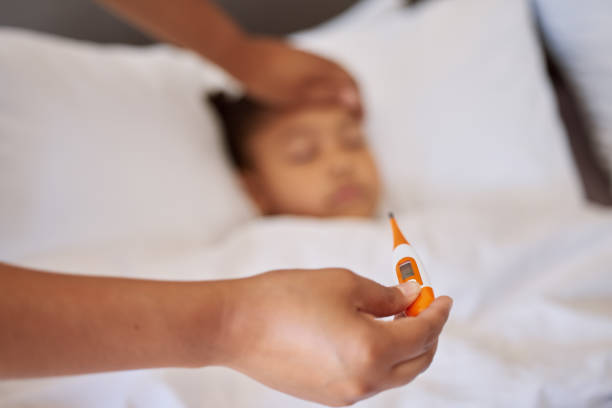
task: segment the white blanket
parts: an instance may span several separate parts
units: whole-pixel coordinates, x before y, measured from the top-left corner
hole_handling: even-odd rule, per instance
[[[380,394],[357,405],[365,407],[464,406],[552,407],[600,407],[612,405],[612,211],[595,208],[506,208],[502,206],[488,209],[440,208],[396,216],[408,239],[415,244],[427,266],[437,293],[450,295],[456,300],[448,323],[441,337],[437,355],[431,367],[410,385]],[[276,268],[342,266],[387,285],[396,283],[390,260],[391,238],[387,220],[366,221],[348,220],[329,221],[289,218],[259,219],[228,233],[223,241],[210,247],[185,249],[182,253],[118,253],[115,248],[88,254],[85,249],[20,261],[27,265],[98,274],[184,280],[240,277]],[[223,368],[149,370],[38,380],[0,382],[0,407],[38,407],[264,407],[309,406],[313,405],[273,391],[242,375]]]
[[[389,197],[405,235],[419,250],[438,294],[449,294],[456,300],[432,366],[411,384],[360,403],[363,407],[481,407],[612,407],[612,211],[577,207],[578,188],[535,36],[528,0],[432,1],[408,10],[401,0],[369,0],[331,25],[296,37],[300,46],[317,50],[345,64],[358,78],[368,106],[371,142],[379,164]],[[251,216],[224,157],[211,113],[203,110],[200,93],[218,82],[205,73],[212,68],[175,49],[133,49],[83,44],[4,28],[0,46],[0,135],[0,246],[2,259],[40,268],[79,273],[182,280],[241,277],[277,268],[344,266],[384,284],[396,284],[391,264],[391,236],[387,221],[327,221],[293,218],[259,219],[225,232],[225,238],[210,245],[218,232]],[[221,368],[149,370],[36,380],[0,382],[0,407],[279,407],[312,405],[269,389],[240,374]]]

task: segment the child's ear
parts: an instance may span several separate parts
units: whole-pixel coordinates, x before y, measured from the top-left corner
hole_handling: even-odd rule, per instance
[[[240,174],[242,183],[247,192],[262,214],[267,215],[271,213],[271,204],[261,181],[257,174],[252,170],[242,170]]]

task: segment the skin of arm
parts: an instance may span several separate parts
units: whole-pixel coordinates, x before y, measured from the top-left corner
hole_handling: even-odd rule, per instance
[[[94,277],[41,272],[0,263],[0,336],[0,377],[20,377],[58,375],[150,367],[210,365],[218,363],[218,352],[215,340],[220,330],[228,284],[223,281],[201,283],[195,282],[174,282]],[[193,338],[205,339],[206,347],[193,343]]]
[[[263,103],[275,106],[287,106],[305,104],[339,104],[346,107],[357,116],[363,115],[358,86],[352,76],[336,63],[316,55],[298,50],[275,38],[250,35],[244,31],[221,10],[207,0],[97,0],[112,11],[157,38],[191,49],[222,67],[244,85],[246,92]]]
[[[232,54],[242,42],[247,41],[248,35],[236,24],[218,7],[206,0],[185,0],[169,1],[155,0],[151,1],[143,0],[97,0],[120,16],[157,38],[162,39],[193,50],[205,56],[212,61],[224,67],[228,64]]]
[[[451,298],[440,297],[418,316],[390,321],[381,321],[375,317],[395,315],[405,309],[418,296],[418,287],[409,284],[396,287],[385,287],[345,269],[289,270],[273,271],[243,279],[194,282],[176,282],[68,275],[38,271],[0,263],[0,378],[19,378],[155,367],[195,367],[215,365],[230,367],[280,391],[305,399],[331,405],[348,405],[386,389],[407,384],[430,365],[435,352],[438,337],[451,307]]]

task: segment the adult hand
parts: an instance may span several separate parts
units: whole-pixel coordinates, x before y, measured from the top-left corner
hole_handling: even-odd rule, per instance
[[[298,50],[280,40],[271,38],[244,36],[232,47],[227,50],[227,57],[222,61],[222,65],[245,86],[247,93],[256,99],[273,106],[291,106],[309,104],[341,104],[360,117],[363,112],[358,86],[352,76],[336,63],[313,54]]]
[[[7,329],[0,332],[0,378],[30,377],[158,367],[223,365],[238,370],[271,387],[298,397],[331,405],[349,404],[389,388],[406,384],[428,367],[434,355],[438,336],[448,316],[451,300],[447,297],[439,297],[417,317],[409,317],[392,321],[382,321],[375,318],[393,315],[403,310],[416,298],[418,290],[409,284],[388,288],[343,269],[297,270],[273,271],[245,279],[193,282],[176,282],[66,275],[36,271],[0,263],[0,326]]]
[[[438,336],[448,316],[451,300],[445,296],[437,298],[420,316],[382,322],[375,317],[394,315],[403,310],[416,298],[418,289],[407,284],[397,287],[387,288],[344,269],[292,270],[275,271],[243,279],[195,282],[172,282],[68,275],[36,271],[0,263],[0,326],[7,329],[0,332],[0,378],[34,377],[154,367],[223,365],[240,371],[269,386],[298,397],[331,405],[349,404],[389,388],[406,384],[428,367],[434,355]]]
[[[281,40],[247,34],[227,15],[212,2],[201,0],[175,0],[170,2],[163,0],[98,0],[117,13],[156,37],[190,48],[218,64],[242,82],[249,94],[261,102],[276,106],[286,106],[316,103],[338,103],[344,105],[357,115],[361,115],[361,102],[357,85],[350,75],[337,64],[321,57],[294,49]]]
[[[222,346],[223,364],[242,372],[271,387],[298,397],[330,405],[343,405],[350,404],[386,389],[406,384],[427,368],[433,359],[439,334],[448,317],[452,302],[450,298],[443,296],[438,298],[418,316],[391,321],[376,320],[376,317],[391,316],[403,310],[417,298],[419,285],[410,283],[395,287],[385,287],[343,269],[321,269],[317,270],[292,270],[274,271],[233,282],[231,292],[235,298],[225,320],[226,324],[219,339]]]

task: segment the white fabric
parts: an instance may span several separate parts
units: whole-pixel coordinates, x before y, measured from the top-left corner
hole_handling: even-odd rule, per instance
[[[355,75],[362,88],[369,117],[369,135],[387,186],[390,206],[403,209],[445,204],[492,205],[500,202],[530,200],[578,202],[579,198],[576,180],[564,132],[560,124],[535,35],[528,0],[508,1],[500,0],[426,1],[421,7],[405,8],[401,0],[373,0],[359,5],[357,9],[320,29],[298,34],[294,39],[299,46],[326,55],[348,67]]]
[[[0,29],[0,190],[0,255],[6,259],[44,252],[109,250],[109,255],[128,263],[135,253],[150,253],[169,245],[178,249],[210,241],[254,214],[247,199],[237,186],[231,169],[222,152],[218,128],[200,100],[204,89],[228,86],[220,72],[188,53],[168,47],[140,48],[91,45],[8,28]],[[485,207],[511,201],[552,202],[578,202],[579,195],[562,129],[554,111],[525,0],[515,2],[474,0],[429,2],[425,7],[403,8],[400,0],[372,0],[363,2],[321,28],[297,36],[298,43],[338,59],[354,71],[362,86],[369,113],[369,134],[387,190],[386,204],[395,210],[464,205]]]
[[[163,46],[145,48],[94,45],[8,28],[0,29],[0,259],[78,246],[84,248],[115,247],[115,257],[130,258],[122,243],[129,242],[131,251],[154,251],[160,247],[182,247],[209,242],[254,213],[233,177],[230,165],[223,152],[217,125],[203,98],[204,90],[226,86],[227,79],[214,67],[205,64],[190,53]]]
[[[495,0],[433,1],[411,11],[399,10],[396,1],[375,0],[363,3],[342,18],[303,38],[303,44],[332,51],[358,73],[371,111],[371,134],[401,228],[422,256],[437,294],[450,294],[456,302],[431,368],[413,383],[357,404],[363,407],[547,407],[604,406],[609,403],[612,374],[612,212],[576,206],[573,181],[563,136],[556,120],[524,2]],[[209,120],[195,101],[199,94],[190,77],[203,75],[198,62],[181,52],[67,45],[29,34],[0,34],[0,94],[2,235],[23,237],[24,246],[10,246],[11,260],[29,266],[79,273],[182,280],[242,277],[275,268],[344,266],[384,284],[395,284],[391,260],[391,234],[386,220],[317,220],[305,218],[252,219],[212,245],[194,245],[194,235],[207,233],[204,197],[232,208],[218,208],[219,226],[225,224],[236,202],[208,182],[229,183],[229,176],[196,153],[200,147],[216,149],[216,138],[206,138]],[[34,380],[0,382],[0,407],[57,407],[305,407],[316,406],[269,389],[224,367],[197,370],[165,369]],[[31,226],[20,233],[11,217],[22,217],[33,210],[46,235],[39,237]],[[7,40],[33,47],[40,40],[40,62],[31,54],[8,53]],[[158,199],[171,209],[159,214],[149,207]],[[23,95],[14,90],[13,80],[32,91]],[[119,143],[125,155],[108,161]],[[172,146],[164,137],[172,133],[180,143]],[[160,250],[153,252],[140,250],[153,244]],[[73,157],[77,144],[84,157]],[[383,55],[398,57],[397,65]],[[62,118],[73,113],[74,123]],[[139,192],[129,190],[143,182]],[[130,207],[119,211],[121,201]],[[339,45],[348,47],[341,56]],[[0,246],[6,252],[7,239]]]
[[[184,407],[183,403],[169,386],[159,379],[150,371],[124,371],[126,372],[108,373],[61,378],[52,378],[40,381],[36,380],[22,381],[10,381],[0,382],[0,407],[26,407],[69,408],[83,407],[92,408],[131,407],[148,407],[179,408]]]
[[[596,150],[612,178],[612,2],[608,0],[534,0],[544,37],[554,56],[577,93],[587,113],[587,118],[593,134]]]
[[[605,407],[609,401],[612,379],[612,215],[610,211],[561,207],[541,210],[525,208],[493,208],[488,211],[447,209],[395,214],[404,233],[416,247],[429,271],[436,294],[450,294],[456,303],[441,339],[436,358],[430,369],[406,387],[386,392],[356,406],[371,407],[457,406],[462,407]],[[102,274],[187,280],[242,277],[274,268],[344,266],[384,284],[394,284],[395,277],[391,260],[392,235],[387,221],[326,221],[292,218],[254,220],[215,246],[180,253],[162,252],[131,266],[119,265],[101,254],[63,254],[21,260],[24,264],[78,272],[84,270]],[[237,373],[222,368],[149,370],[136,375],[122,373],[0,383],[0,407],[19,406],[18,402],[27,401],[27,407],[48,407],[51,398],[64,408],[98,406],[119,407],[155,391],[166,396],[164,400],[128,405],[134,407],[306,407],[315,406],[269,389]],[[97,405],[82,403],[93,396]],[[172,394],[182,405],[170,404]]]

